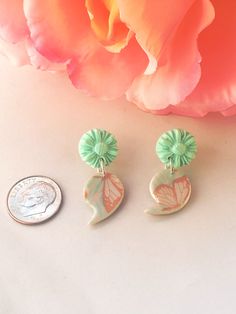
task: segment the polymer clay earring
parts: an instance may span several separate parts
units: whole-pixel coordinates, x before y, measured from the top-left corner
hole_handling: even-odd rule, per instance
[[[191,195],[191,182],[187,175],[185,174],[183,166],[189,165],[196,155],[197,149],[196,143],[194,137],[187,131],[179,129],[173,129],[161,135],[156,144],[156,152],[162,163],[164,163],[166,169],[154,176],[151,181],[149,187],[151,195],[158,204],[153,208],[148,209],[144,212],[154,215],[162,215],[171,214],[180,210],[188,203]]]
[[[112,134],[102,129],[92,129],[82,136],[79,143],[79,153],[82,159],[89,165],[97,170],[97,174],[91,177],[85,186],[84,191],[84,197],[86,201],[93,210],[93,216],[89,223],[91,224],[95,224],[105,219],[115,212],[122,202],[124,195],[124,188],[122,183],[117,176],[105,171],[105,167],[109,165],[114,160],[117,155],[118,149],[116,140]]]

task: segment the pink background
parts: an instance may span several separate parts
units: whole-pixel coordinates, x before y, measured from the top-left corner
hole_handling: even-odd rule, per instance
[[[74,88],[64,75],[41,72],[29,67],[17,68],[11,66],[2,56],[0,62],[0,93],[1,97],[0,116],[0,200],[1,204],[0,219],[0,313],[7,314],[79,314],[176,314],[235,313],[236,251],[236,173],[235,169],[236,147],[236,117],[224,118],[214,114],[203,119],[195,119],[173,116],[154,116],[143,112],[123,99],[107,102],[87,97]],[[154,153],[155,142],[161,133],[175,127],[187,129],[196,137],[199,150],[196,160],[189,167],[193,188],[193,194],[188,207],[178,214],[161,218],[144,215],[143,210],[153,204],[148,189],[150,178],[163,167]],[[78,158],[77,143],[83,132],[95,127],[104,128],[112,132],[118,140],[120,153],[110,169],[122,179],[126,188],[126,199],[121,209],[108,220],[94,227],[86,226],[92,212],[83,201],[82,192],[84,183],[95,172]],[[45,175],[55,179],[61,186],[64,196],[64,203],[58,215],[47,223],[36,226],[25,226],[17,223],[8,216],[6,205],[6,196],[9,189],[18,179],[35,174]]]

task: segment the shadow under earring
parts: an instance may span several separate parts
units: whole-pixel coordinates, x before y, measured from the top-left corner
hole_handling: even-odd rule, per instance
[[[124,195],[124,188],[122,183],[117,176],[105,171],[105,167],[109,165],[114,160],[117,155],[118,149],[116,140],[112,134],[102,129],[92,129],[82,136],[79,143],[79,153],[82,159],[89,165],[97,170],[97,174],[91,177],[84,188],[84,197],[86,201],[93,210],[93,216],[89,223],[91,224],[95,224],[105,219],[115,212],[122,202]]]
[[[197,150],[196,142],[193,136],[187,131],[179,129],[173,129],[161,135],[156,144],[156,152],[162,163],[164,163],[166,169],[154,176],[151,181],[149,187],[151,195],[157,203],[156,207],[148,209],[144,212],[154,215],[163,215],[175,213],[183,208],[189,201],[191,194],[191,184],[190,180],[184,171],[183,166],[189,165],[191,161],[195,158]]]

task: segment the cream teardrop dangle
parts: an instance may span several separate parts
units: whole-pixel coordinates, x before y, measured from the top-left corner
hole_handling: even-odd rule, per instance
[[[179,129],[173,129],[161,135],[156,144],[156,152],[162,163],[165,164],[166,169],[154,176],[151,181],[149,186],[150,194],[157,203],[155,207],[145,210],[146,213],[154,215],[165,215],[174,213],[182,209],[189,201],[191,194],[191,184],[190,180],[182,167],[188,165],[195,158],[197,150],[196,142],[193,136],[187,131]]]

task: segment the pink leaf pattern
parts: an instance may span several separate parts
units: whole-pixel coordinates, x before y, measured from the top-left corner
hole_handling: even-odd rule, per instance
[[[187,176],[183,176],[174,180],[170,185],[164,184],[159,185],[155,190],[154,194],[159,204],[163,207],[162,211],[171,211],[176,209],[182,205],[186,202],[190,194],[191,185],[189,180]]]
[[[115,176],[107,172],[104,178],[103,195],[104,206],[107,212],[109,213],[113,211],[120,203],[123,198],[124,194],[124,189],[122,184],[119,179]]]

